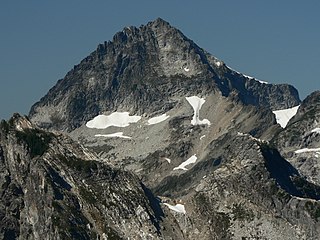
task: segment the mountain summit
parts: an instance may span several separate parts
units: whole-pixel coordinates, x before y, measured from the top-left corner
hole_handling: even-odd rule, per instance
[[[72,131],[100,113],[118,110],[123,110],[139,114],[149,114],[162,109],[169,110],[175,105],[174,96],[200,92],[204,95],[209,92],[218,91],[224,96],[234,96],[244,103],[269,108],[276,110],[295,106],[300,102],[297,90],[292,86],[285,84],[277,85],[265,83],[232,70],[221,61],[202,49],[167,22],[159,18],[154,21],[140,27],[127,27],[114,35],[113,40],[98,45],[97,49],[77,65],[62,79],[37,103],[32,107],[29,115],[32,121],[42,127],[54,129]]]

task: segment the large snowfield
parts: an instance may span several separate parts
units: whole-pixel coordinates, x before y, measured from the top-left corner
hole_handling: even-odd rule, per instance
[[[277,110],[272,112],[275,114],[277,123],[283,128],[285,128],[290,119],[296,114],[300,105],[299,105],[292,108],[281,110]]]
[[[109,115],[99,115],[94,118],[86,123],[86,126],[89,128],[103,129],[107,128],[111,126],[122,127],[126,127],[130,125],[130,123],[134,123],[138,122],[141,118],[141,116],[129,116],[129,112],[115,112]]]

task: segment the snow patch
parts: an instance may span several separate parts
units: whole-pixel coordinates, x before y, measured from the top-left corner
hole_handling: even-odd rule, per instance
[[[237,132],[237,135],[240,136],[246,136],[253,140],[263,143],[267,143],[267,141],[259,139],[260,138],[256,138],[251,135],[247,133]]]
[[[229,69],[235,72],[240,75],[242,75],[247,78],[251,80],[254,80],[259,82],[263,84],[270,84],[268,82],[256,79],[255,77],[252,77],[239,72],[235,70],[228,66],[227,66]]]
[[[301,153],[312,152],[316,152],[320,151],[320,148],[302,148],[304,149],[297,150],[294,152],[298,154]]]
[[[200,138],[201,141],[205,136],[206,138],[206,135],[202,135]]]
[[[162,115],[155,117],[152,118],[148,120],[148,125],[151,125],[159,123],[164,121],[170,117],[170,116],[166,114],[162,114]]]
[[[123,135],[123,132],[115,132],[117,133],[107,134],[96,134],[95,137],[105,137],[110,138],[115,137],[127,139],[131,139],[131,137]]]
[[[170,209],[176,212],[186,214],[186,212],[185,208],[183,204],[178,204],[174,205],[174,206],[167,203],[164,203],[164,205],[165,205]]]
[[[311,133],[320,133],[320,128],[316,128],[312,130],[311,129]]]
[[[223,64],[219,61],[216,61],[215,64],[218,68],[219,67]]]
[[[169,163],[171,163],[171,159],[167,158],[163,158]]]
[[[207,119],[200,120],[199,113],[200,110],[202,106],[205,102],[205,100],[204,98],[200,98],[196,96],[192,96],[190,97],[186,97],[186,99],[193,108],[194,112],[193,118],[191,122],[192,125],[202,125],[206,124],[209,125],[211,124],[209,120]]]
[[[268,82],[256,79],[256,78],[243,74],[242,73],[243,76],[251,80],[254,80],[259,82],[263,84],[268,84]]]
[[[191,70],[189,68],[185,67],[184,66],[184,71],[189,72]]]
[[[300,105],[299,105],[292,108],[281,110],[277,110],[272,112],[275,114],[277,123],[283,128],[285,128],[290,119],[296,114]]]
[[[173,168],[173,170],[180,170],[178,169],[185,170],[189,170],[185,167],[188,165],[196,162],[197,158],[195,153],[194,155],[193,155],[188,159],[182,163],[177,167]]]
[[[254,79],[257,81],[263,84],[270,84],[268,82],[260,80],[258,80]]]
[[[141,116],[129,116],[129,112],[115,112],[109,115],[99,115],[94,118],[86,123],[86,126],[89,128],[103,129],[107,128],[111,126],[122,127],[126,127],[130,125],[130,123],[134,123],[138,122],[141,118]]]

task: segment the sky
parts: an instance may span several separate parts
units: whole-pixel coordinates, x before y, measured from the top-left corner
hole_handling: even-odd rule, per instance
[[[160,17],[179,29],[201,47],[223,61],[232,68],[243,73],[271,83],[288,83],[293,85],[299,90],[301,100],[312,92],[320,89],[320,13],[320,1],[316,0],[299,1],[295,0],[271,0],[267,1],[247,0],[201,0],[197,1],[183,0],[143,0],[131,1],[127,0],[117,1],[96,0],[92,1],[82,0],[58,0],[52,1],[28,0],[1,0],[0,5],[0,119],[7,119],[14,113],[28,114],[31,106],[47,93],[50,88],[85,57],[95,50],[98,44],[108,40],[112,40],[113,35],[127,26],[139,26]]]

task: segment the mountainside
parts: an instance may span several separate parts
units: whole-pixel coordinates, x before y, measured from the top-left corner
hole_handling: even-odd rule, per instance
[[[314,92],[301,103],[296,88],[286,84],[270,84],[239,73],[201,48],[164,20],[158,19],[138,28],[129,27],[116,34],[112,41],[103,43],[62,79],[37,103],[30,110],[29,119],[15,114],[8,122],[2,121],[0,131],[0,192],[2,199],[0,206],[0,236],[5,238],[34,239],[248,239],[314,240],[320,239],[320,180],[318,159],[320,155],[319,141],[320,131],[320,91]]]
[[[168,226],[166,230],[161,229],[167,223],[158,201],[142,183],[134,175],[98,162],[96,156],[71,140],[65,135],[46,132],[35,127],[25,118],[16,115],[8,122],[2,121],[0,132],[0,192],[1,196],[0,211],[0,233],[1,239],[125,239],[131,238],[136,239],[159,239],[163,237],[167,239],[181,239],[180,234],[173,232]],[[164,237],[166,232],[170,233],[168,237]]]
[[[129,27],[116,34],[111,42],[100,44],[96,50],[83,60],[50,90],[47,95],[32,107],[29,115],[31,120],[41,127],[61,130],[72,131],[97,115],[106,112],[127,111],[133,114],[151,114],[158,111],[168,111],[177,104],[174,98],[197,92],[203,95],[215,91],[221,92],[223,96],[233,96],[238,98],[244,103],[264,107],[269,107],[274,110],[292,107],[298,105],[300,101],[297,90],[292,86],[285,84],[278,85],[267,84],[236,72],[198,46],[179,31],[160,18],[139,28]]]
[[[286,128],[274,137],[275,144],[279,149],[284,157],[285,157],[297,168],[311,181],[312,181],[320,186],[320,166],[319,162],[320,152],[320,91],[316,91],[309,95],[301,104],[296,114],[289,122]]]

